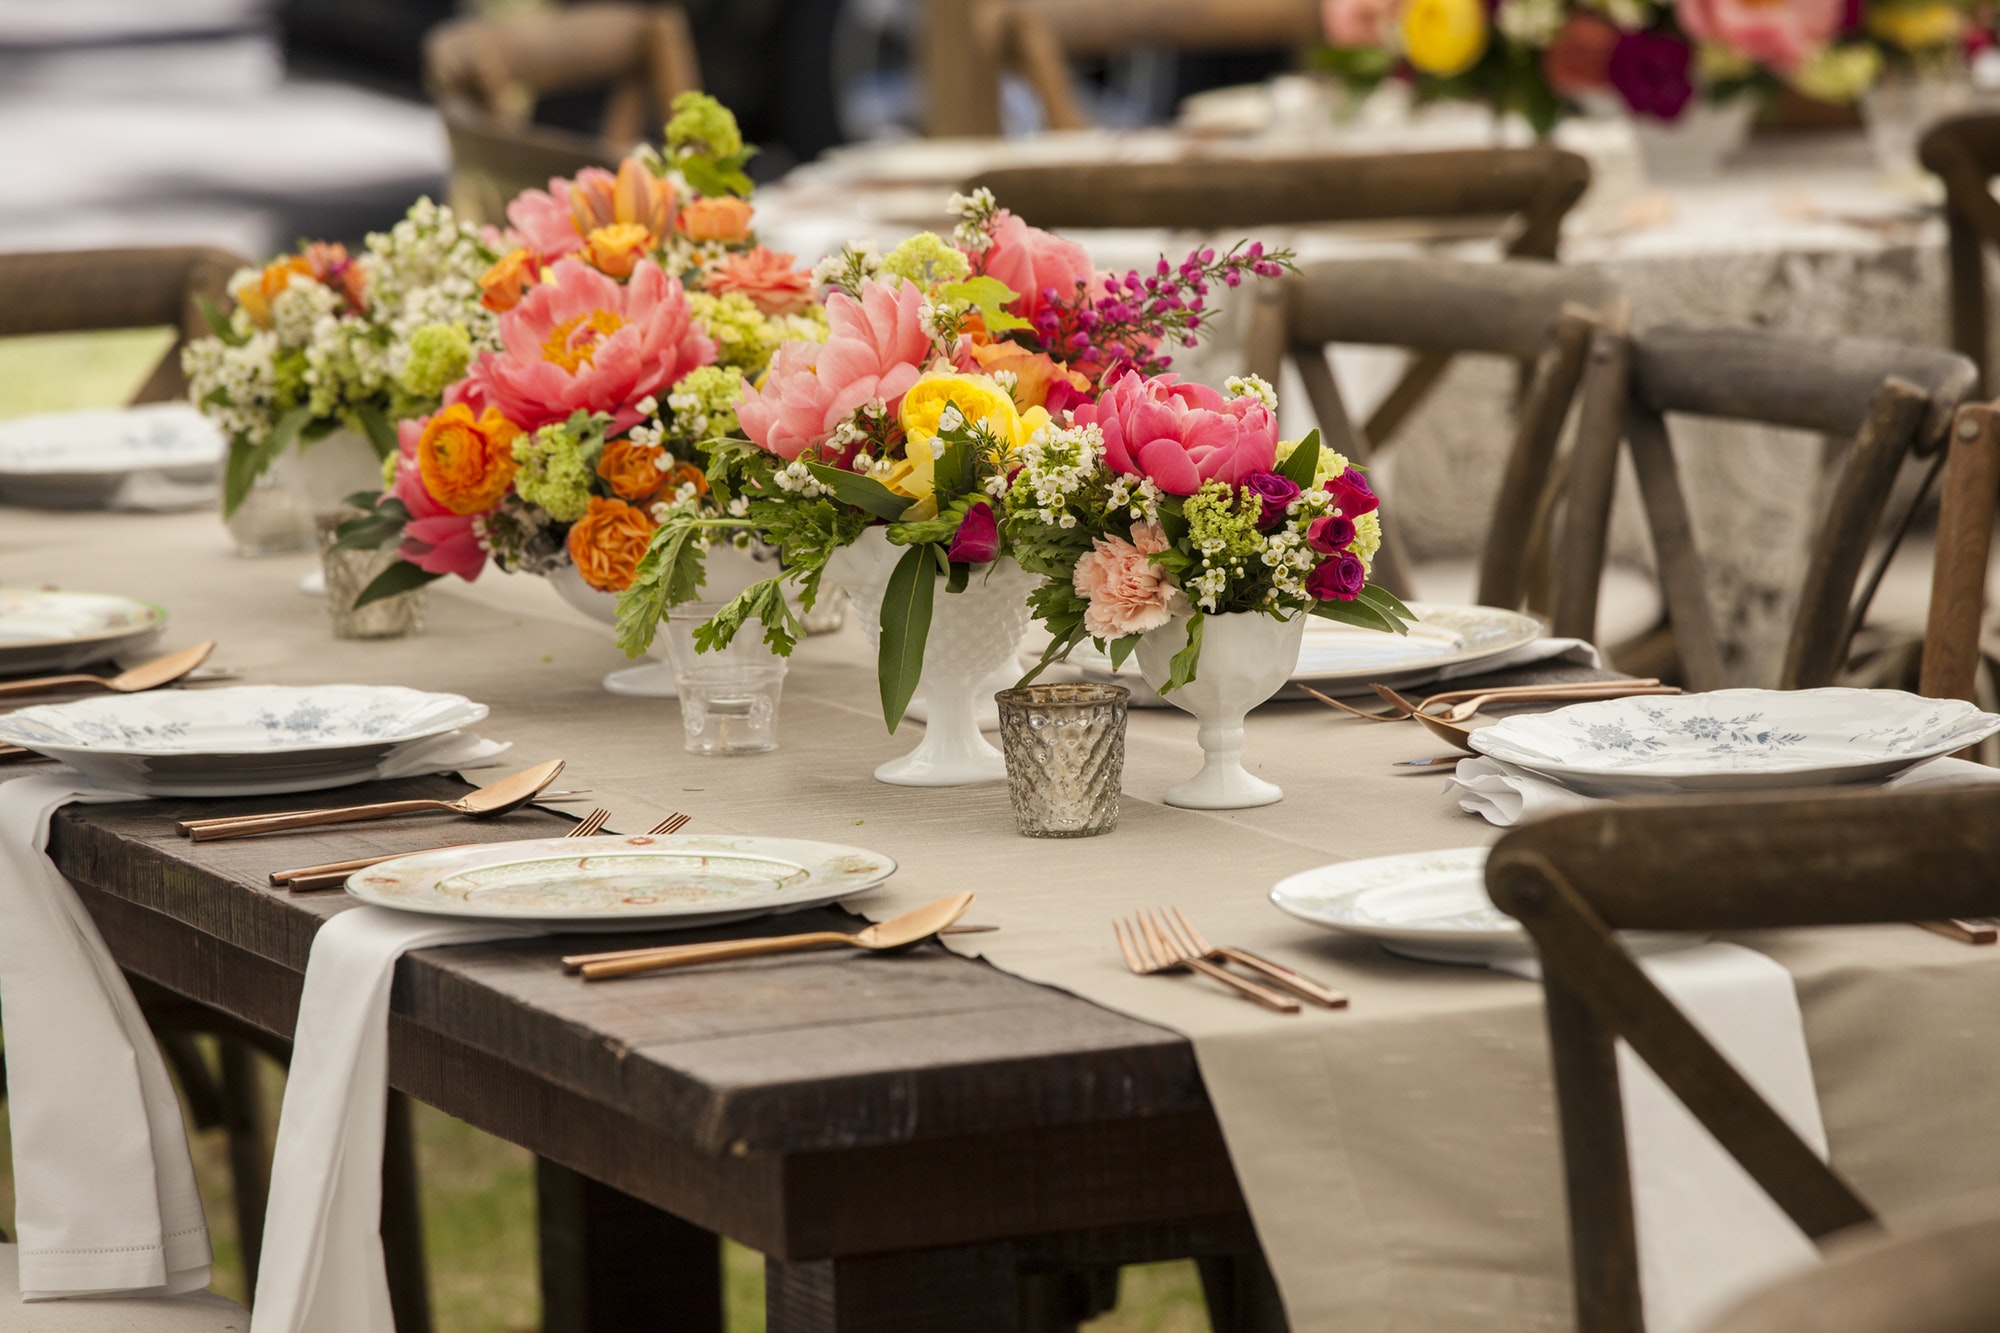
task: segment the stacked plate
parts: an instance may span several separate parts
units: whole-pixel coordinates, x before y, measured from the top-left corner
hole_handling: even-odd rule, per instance
[[[703,835],[605,836],[579,840],[560,838],[489,844],[418,853],[357,871],[346,883],[349,894],[372,905],[426,914],[553,923],[571,930],[633,929],[649,921],[689,928],[822,905],[876,888],[893,874],[897,864],[887,856],[855,847],[797,839]]]
[[[175,402],[113,410],[54,413],[0,422],[0,501],[50,508],[100,508],[115,504],[141,508],[177,508],[213,502],[214,488],[228,446],[219,431],[190,404]]]
[[[391,686],[334,685],[309,687],[247,686],[194,690],[165,690],[25,708],[0,717],[0,740],[63,761],[103,786],[149,796],[264,795],[328,788],[371,780],[396,767],[414,764],[418,747],[436,748],[445,736],[484,720],[488,708],[459,696]]]
[[[92,593],[0,588],[0,676],[61,673],[144,649],[155,640],[168,619],[164,609],[153,603],[126,597]]]

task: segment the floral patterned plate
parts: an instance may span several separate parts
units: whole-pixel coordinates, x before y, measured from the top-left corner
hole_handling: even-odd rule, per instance
[[[1576,704],[1544,714],[1512,717],[1474,732],[1469,743],[1481,754],[1543,774],[1585,794],[1803,787],[1883,779],[1933,757],[1944,756],[2000,732],[2000,718],[1962,700],[1932,700],[1900,691],[1829,688],[1794,691],[1741,689],[1677,696],[1647,696]]]
[[[170,482],[189,483],[214,482],[228,448],[220,431],[189,402],[170,402],[117,409],[51,413],[0,422],[0,500],[52,508],[96,508],[106,506],[134,474],[151,474]]]
[[[806,840],[716,835],[606,836],[582,840],[557,838],[490,844],[420,853],[368,867],[348,879],[347,892],[365,903],[399,910],[447,916],[561,922],[575,929],[616,929],[671,918],[676,925],[704,925],[821,905],[877,887],[893,874],[897,864],[887,856],[854,847]]]
[[[155,639],[167,621],[167,612],[157,604],[122,596],[82,592],[0,588],[0,676],[63,673],[140,649]]]
[[[24,708],[0,717],[0,739],[67,763],[103,785],[147,795],[274,794],[368,781],[394,755],[416,743],[478,724],[489,710],[460,696],[389,686],[333,685],[308,687],[242,686],[196,690],[164,690]]]
[[[1324,866],[1289,877],[1271,890],[1271,902],[1291,916],[1334,930],[1371,939],[1392,954],[1423,961],[1480,965],[1531,958],[1534,946],[1519,923],[1496,908],[1485,893],[1483,873],[1489,849],[1482,846],[1372,858]],[[1653,952],[1690,943],[1697,937],[1653,932],[1621,932],[1621,938],[1636,951]]]

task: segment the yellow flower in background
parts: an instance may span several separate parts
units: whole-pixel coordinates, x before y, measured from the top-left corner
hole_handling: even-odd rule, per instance
[[[1451,77],[1470,69],[1485,52],[1489,34],[1485,0],[1410,0],[1402,15],[1401,26],[1405,52],[1411,63],[1423,72],[1440,77]]]
[[[1843,46],[1824,48],[1811,57],[1792,79],[1793,86],[1802,94],[1824,102],[1847,103],[1855,100],[1874,83],[1881,70],[1881,56],[1873,46]]]
[[[1907,51],[1915,51],[1951,45],[1959,42],[1964,24],[1964,15],[1956,5],[1940,0],[1924,3],[1870,5],[1867,19],[1867,29],[1871,35]]]

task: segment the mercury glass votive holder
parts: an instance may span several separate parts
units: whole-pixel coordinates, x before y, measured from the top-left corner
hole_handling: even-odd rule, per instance
[[[1018,831],[1026,837],[1092,837],[1114,829],[1119,818],[1129,690],[1117,685],[1082,683],[1048,683],[1003,690],[995,694],[1010,793]]]
[[[349,510],[317,517],[315,525],[325,586],[325,599],[334,638],[363,640],[403,638],[421,633],[425,625],[425,594],[422,588],[372,602],[357,609],[354,604],[361,592],[398,559],[396,548],[332,550],[338,524],[356,511]]]

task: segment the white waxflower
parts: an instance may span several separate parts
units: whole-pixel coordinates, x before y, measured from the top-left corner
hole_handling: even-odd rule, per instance
[[[1231,376],[1225,380],[1225,391],[1232,397],[1250,397],[1259,400],[1268,409],[1275,411],[1277,407],[1277,395],[1272,385],[1254,373],[1241,376]]]

